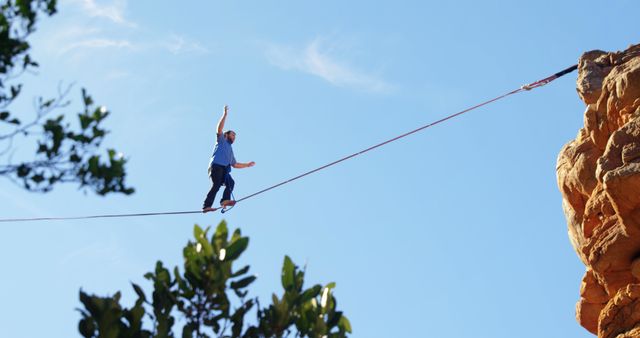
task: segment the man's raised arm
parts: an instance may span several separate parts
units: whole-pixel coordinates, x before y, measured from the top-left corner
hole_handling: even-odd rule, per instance
[[[217,125],[217,133],[218,135],[222,134],[223,130],[224,130],[224,126],[228,111],[228,105],[225,105],[224,108],[223,114],[219,121]]]

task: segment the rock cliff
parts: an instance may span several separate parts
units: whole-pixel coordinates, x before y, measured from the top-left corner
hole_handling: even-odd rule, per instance
[[[564,146],[560,152],[556,168],[558,185],[563,197],[563,208],[567,219],[569,236],[574,249],[586,267],[580,290],[580,299],[576,306],[576,316],[579,323],[589,331],[603,338],[621,338],[640,337],[640,44],[631,46],[623,52],[609,53],[597,50],[584,53],[579,60],[577,87],[578,94],[585,103],[584,127],[580,129],[576,138]]]

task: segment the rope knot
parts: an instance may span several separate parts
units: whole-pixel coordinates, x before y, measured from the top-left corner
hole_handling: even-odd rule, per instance
[[[534,88],[530,85],[532,84],[526,84],[524,85],[523,85],[520,87],[522,90],[529,91],[533,89]]]

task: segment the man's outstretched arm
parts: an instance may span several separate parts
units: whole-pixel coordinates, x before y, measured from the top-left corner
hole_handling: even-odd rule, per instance
[[[231,166],[234,168],[239,169],[244,168],[251,167],[255,165],[255,162],[251,161],[252,162],[244,163],[236,163]]]
[[[223,114],[219,121],[217,125],[217,133],[218,135],[222,134],[223,130],[224,130],[224,126],[228,111],[228,105],[225,105],[224,107]]]

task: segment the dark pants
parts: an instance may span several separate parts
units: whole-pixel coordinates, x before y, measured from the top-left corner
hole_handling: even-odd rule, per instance
[[[213,164],[209,169],[209,175],[212,182],[212,186],[206,197],[206,198],[203,204],[203,208],[211,207],[215,198],[215,196],[222,185],[224,184],[225,188],[221,202],[225,200],[231,200],[231,194],[233,190],[235,182],[228,173],[228,168],[224,166]]]

